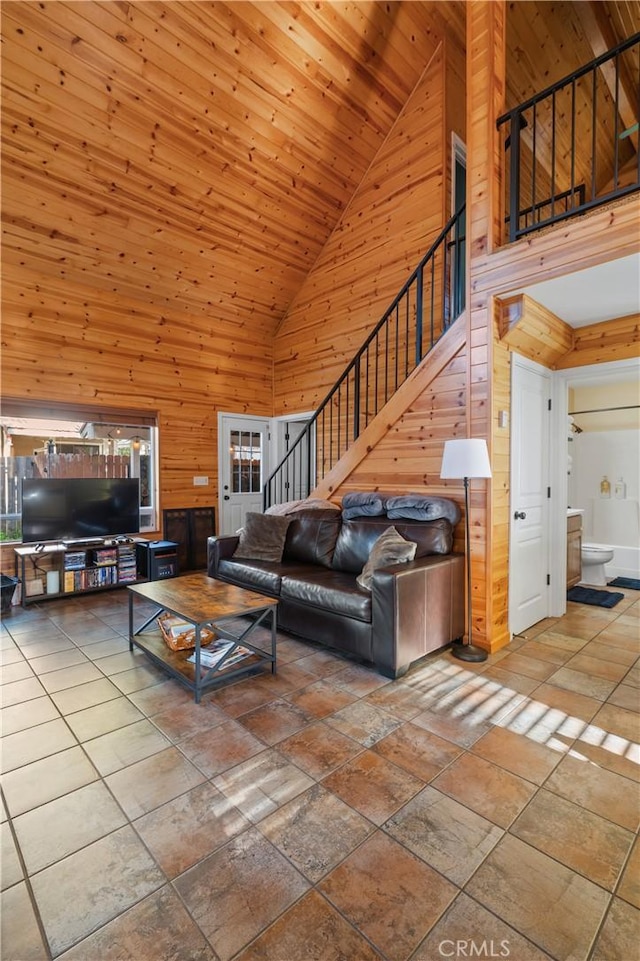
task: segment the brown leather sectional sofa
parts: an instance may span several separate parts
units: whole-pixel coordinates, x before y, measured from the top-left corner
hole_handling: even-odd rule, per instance
[[[232,557],[240,539],[236,536],[217,536],[208,538],[208,575],[278,599],[278,626],[283,630],[373,663],[382,674],[395,679],[405,673],[414,661],[462,636],[464,629],[464,556],[452,553],[453,529],[449,520],[406,521],[370,516],[345,521],[339,511],[316,510],[296,513],[288,528],[281,563]],[[414,561],[375,570],[371,592],[361,589],[356,582],[379,535],[390,526],[418,545]]]

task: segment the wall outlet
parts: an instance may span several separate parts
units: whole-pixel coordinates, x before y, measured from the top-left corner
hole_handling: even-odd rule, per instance
[[[209,484],[209,480],[208,476],[193,476],[193,486],[206,486]]]

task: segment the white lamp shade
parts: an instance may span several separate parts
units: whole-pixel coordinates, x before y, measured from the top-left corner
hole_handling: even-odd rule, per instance
[[[488,478],[492,476],[486,441],[483,439],[465,438],[445,441],[440,477],[444,479],[479,478]]]

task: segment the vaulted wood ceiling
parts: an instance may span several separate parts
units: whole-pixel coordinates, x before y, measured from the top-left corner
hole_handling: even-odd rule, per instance
[[[3,263],[11,287],[47,285],[64,293],[72,289],[99,291],[196,318],[257,325],[273,333],[447,30],[464,42],[465,10],[463,2],[201,2],[174,0],[166,2],[7,0],[2,4]],[[638,28],[638,1],[595,4],[509,3],[510,28],[518,38],[518,55],[511,58],[510,98],[558,79],[608,30],[618,39]],[[577,10],[602,6],[608,19],[589,32]],[[571,21],[562,39],[557,36],[558,18]]]

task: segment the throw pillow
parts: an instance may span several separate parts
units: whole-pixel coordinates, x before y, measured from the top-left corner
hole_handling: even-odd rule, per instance
[[[245,524],[239,534],[239,542],[233,557],[278,562],[282,560],[287,530],[292,518],[285,516],[269,515],[249,512],[245,518]]]
[[[360,587],[370,591],[374,572],[376,569],[413,560],[417,549],[417,544],[402,537],[393,526],[386,529],[374,543],[372,547],[367,561],[361,573],[357,578],[357,582]]]

